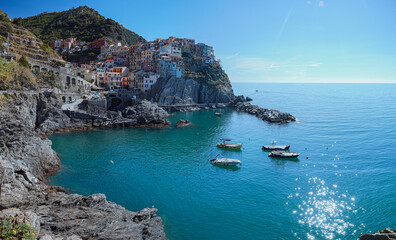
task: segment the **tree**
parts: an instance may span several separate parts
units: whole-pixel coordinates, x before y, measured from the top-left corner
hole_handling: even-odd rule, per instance
[[[14,18],[13,23],[18,26],[22,26],[23,22],[22,18],[20,17],[15,19]]]

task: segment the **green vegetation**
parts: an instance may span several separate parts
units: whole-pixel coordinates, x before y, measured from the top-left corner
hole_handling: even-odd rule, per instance
[[[0,10],[0,21],[3,22],[8,22],[6,23],[10,22],[10,20],[6,13],[5,13]]]
[[[188,78],[191,78],[200,83],[204,85],[213,86],[220,89],[224,86],[230,85],[227,74],[223,70],[219,61],[217,61],[213,64],[206,64],[202,63],[202,57],[194,56],[188,59],[183,59],[185,63],[185,67],[184,74],[188,74]]]
[[[0,239],[8,239],[21,240],[23,239],[28,240],[32,240],[36,239],[35,229],[29,226],[31,225],[27,224],[18,224],[15,219],[16,218],[12,215],[7,219],[3,219],[0,226]]]
[[[99,49],[95,50],[96,49],[90,49],[90,50],[75,52],[71,54],[68,53],[62,54],[63,59],[67,60],[65,61],[80,63],[86,63],[96,59],[98,54],[100,54],[100,50]]]
[[[18,62],[22,67],[31,68],[31,66],[28,61],[24,55],[22,55],[22,56],[18,61]]]
[[[58,76],[51,71],[42,71],[44,72],[40,72],[36,73],[36,76],[40,85],[45,85],[53,87],[61,88],[60,84],[59,86],[60,79]]]
[[[36,89],[37,85],[37,79],[31,71],[30,69],[23,66],[16,62],[12,62],[8,63],[1,59],[0,60],[0,90],[20,89],[24,88],[31,89]]]
[[[45,42],[48,43],[52,40],[59,39],[64,39],[74,37],[81,41],[91,42],[100,38],[108,37],[121,42],[129,45],[144,41],[144,38],[127,29],[112,19],[107,19],[94,10],[86,6],[74,8],[67,11],[59,12],[44,13],[34,16],[22,19],[22,26],[28,29]]]

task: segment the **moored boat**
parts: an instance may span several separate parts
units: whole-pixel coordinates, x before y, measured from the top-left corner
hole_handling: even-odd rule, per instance
[[[262,148],[262,150],[286,150],[290,148],[290,145],[263,145]]]
[[[240,165],[242,164],[240,160],[236,159],[226,158],[217,158],[210,160],[211,163],[215,165],[230,166],[234,166],[239,164]]]
[[[241,149],[242,145],[242,143],[230,144],[232,143],[226,143],[226,141],[231,141],[231,139],[227,138],[221,138],[220,140],[224,141],[220,143],[216,143],[218,144],[216,146],[221,148],[230,149]]]
[[[271,157],[288,158],[296,158],[301,154],[297,152],[278,151],[273,151],[269,153],[268,156]]]
[[[222,113],[215,113],[216,116],[222,116]]]

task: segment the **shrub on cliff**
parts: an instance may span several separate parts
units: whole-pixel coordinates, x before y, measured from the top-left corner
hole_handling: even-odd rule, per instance
[[[37,83],[37,79],[34,75],[29,68],[23,67],[17,62],[12,62],[8,63],[1,59],[0,60],[0,90],[21,90],[22,88],[31,89],[36,89],[38,85]]]
[[[20,240],[21,239],[32,240],[36,239],[35,229],[29,226],[31,225],[27,224],[22,224],[18,223],[13,215],[12,215],[7,219],[3,219],[0,226],[0,239],[16,239]]]
[[[22,55],[18,61],[19,64],[23,67],[30,68],[31,66],[28,61],[24,55]]]

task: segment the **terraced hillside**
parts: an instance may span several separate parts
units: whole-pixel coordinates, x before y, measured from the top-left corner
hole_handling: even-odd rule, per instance
[[[54,52],[50,47],[25,28],[16,25],[6,19],[2,18],[0,20],[0,52],[4,53],[8,51],[18,56],[18,55],[22,56],[23,55],[29,58],[33,59],[37,61],[49,63],[54,59],[60,60],[62,58]]]

